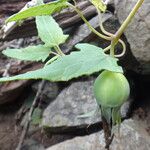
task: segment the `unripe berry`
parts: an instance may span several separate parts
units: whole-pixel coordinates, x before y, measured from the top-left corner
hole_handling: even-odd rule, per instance
[[[95,81],[94,86],[94,94],[98,104],[104,107],[110,107],[112,108],[120,106],[128,99],[130,92],[130,87],[128,82],[125,76],[121,73],[114,72],[108,71],[103,71],[97,78]]]

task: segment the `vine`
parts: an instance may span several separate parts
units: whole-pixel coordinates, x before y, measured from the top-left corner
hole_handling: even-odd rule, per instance
[[[144,1],[145,0],[139,0],[134,7],[131,12],[118,30],[115,34],[106,31],[102,23],[102,19],[101,15],[106,11],[108,0],[104,2],[101,0],[89,0],[95,7],[97,11],[99,18],[99,25],[102,33],[98,32],[95,28],[93,28],[89,22],[84,16],[82,12],[78,7],[76,0],[73,0],[73,4],[67,0],[59,0],[54,2],[46,3],[46,4],[41,0],[33,1],[36,5],[11,16],[11,17],[6,20],[6,24],[13,21],[17,22],[22,21],[30,17],[35,17],[38,34],[39,37],[44,44],[33,46],[29,46],[25,48],[17,49],[7,49],[3,51],[3,54],[9,57],[22,60],[35,61],[41,61],[45,64],[44,67],[38,70],[32,71],[22,74],[10,77],[0,78],[0,82],[5,82],[17,80],[42,79],[42,83],[44,84],[44,80],[48,80],[52,82],[59,81],[67,81],[79,77],[83,75],[89,75],[98,72],[103,71],[97,78],[94,85],[94,91],[97,102],[102,114],[106,145],[106,148],[109,149],[113,136],[111,138],[111,131],[112,125],[119,124],[121,123],[120,108],[123,103],[127,100],[130,92],[129,84],[126,78],[123,74],[123,68],[117,64],[118,59],[115,57],[121,57],[125,54],[126,50],[126,46],[123,40],[120,39],[121,36],[126,29],[129,24]],[[110,45],[103,49],[99,47],[95,46],[91,44],[85,43],[76,44],[75,47],[78,51],[71,52],[70,54],[64,54],[62,50],[60,45],[66,42],[69,35],[64,34],[62,30],[58,24],[52,16],[48,16],[58,12],[67,7],[72,8],[81,18],[86,24],[90,30],[100,38],[105,40],[110,41]],[[29,118],[24,131],[22,135],[21,140],[19,145],[19,149],[20,149],[26,134],[31,118],[37,98],[35,98],[34,104],[30,111]],[[122,46],[122,53],[115,55],[115,47],[119,42]],[[105,54],[106,51],[110,51],[110,55]],[[41,92],[42,85],[39,91]],[[109,79],[109,83],[107,82]]]

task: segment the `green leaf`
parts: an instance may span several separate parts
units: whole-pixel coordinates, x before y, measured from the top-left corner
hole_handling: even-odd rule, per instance
[[[36,19],[36,25],[38,32],[38,34],[41,39],[46,45],[47,46],[51,47],[56,46],[65,42],[65,41],[68,37],[68,35],[64,35],[62,30],[59,26],[57,22],[52,18],[54,17],[48,16],[37,16]]]
[[[51,81],[67,81],[73,78],[75,78],[84,75],[89,75],[95,72],[97,72],[103,69],[109,70],[111,71],[122,72],[122,68],[116,64],[118,59],[111,57],[110,56],[105,54],[102,49],[93,45],[87,44],[78,44],[77,43],[76,48],[81,49],[81,51],[72,52],[70,55],[66,55],[59,58],[57,60],[41,69],[35,71],[31,71],[24,74],[19,75],[12,77],[8,77],[2,78],[1,77],[0,82],[16,80],[25,79],[45,79]]]
[[[108,7],[104,4],[103,0],[90,0],[92,4],[100,10],[100,11],[105,12],[107,8]]]
[[[25,19],[31,17],[45,15],[50,15],[56,12],[58,12],[62,9],[66,7],[67,7],[67,0],[57,0],[59,1],[52,2],[45,4],[43,4],[29,8],[25,10],[13,15],[6,20],[6,22],[17,21]]]
[[[36,46],[30,46],[25,48],[19,49],[7,49],[2,52],[5,55],[9,57],[15,58],[17,59],[31,61],[41,61],[39,60],[45,61],[47,57],[48,57],[51,52],[51,49],[48,47],[46,47],[42,45],[38,45]]]

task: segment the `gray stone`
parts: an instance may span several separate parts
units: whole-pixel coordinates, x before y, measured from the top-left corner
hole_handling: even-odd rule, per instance
[[[97,123],[101,121],[101,118],[100,111],[95,111],[94,115],[88,114],[90,115],[92,116],[86,117],[89,115],[83,117],[83,116],[79,118],[78,116],[91,112],[97,109],[97,104],[93,94],[93,87],[94,79],[92,78],[91,77],[89,81],[80,81],[72,83],[69,87],[65,88],[52,103],[50,103],[48,107],[45,110],[43,114],[43,118],[42,125],[47,128],[49,132],[63,132],[63,131],[77,128],[84,128],[88,126],[89,124],[93,124]],[[121,113],[123,118],[127,117],[130,107],[132,101],[128,100],[121,108]]]
[[[27,139],[29,140],[25,140],[24,144],[21,150],[45,150],[44,146],[40,143],[32,139]]]
[[[56,97],[59,93],[59,87],[57,83],[53,82],[46,81],[44,88],[43,87],[42,93],[45,98],[46,99],[50,99],[51,100],[56,98]],[[37,92],[39,85],[41,82],[37,82],[32,85],[32,89],[36,92]]]
[[[126,120],[121,124],[120,135],[120,136],[118,135],[117,130],[116,128],[115,131],[114,131],[116,135],[114,140],[111,146],[111,150],[142,150],[149,150],[150,146],[150,137],[146,131],[146,129],[139,125],[138,121],[136,120],[128,119],[130,120]]]
[[[92,32],[88,27],[86,24],[83,24],[81,25],[75,29],[73,30],[75,30],[74,33],[69,39],[62,47],[63,51],[66,53],[72,50],[72,49],[77,43],[85,41],[85,40],[90,38],[93,33]],[[95,30],[97,28],[99,28],[99,19],[98,15],[94,17],[88,22],[92,25],[93,28],[94,26]],[[106,23],[112,16],[112,14],[110,13],[106,13],[102,15],[102,22],[108,24]],[[106,41],[104,40],[102,41],[106,43]]]
[[[141,71],[143,74],[150,73],[150,32],[150,2],[149,0],[145,0],[142,6],[132,21],[129,25],[125,32],[125,34],[130,45],[131,49],[132,52],[134,56],[140,64],[140,67]],[[117,16],[121,24],[123,22],[131,11],[135,4],[136,4],[137,0],[115,0],[115,7]]]
[[[114,140],[113,141],[110,147],[110,150],[149,150],[150,146],[150,136],[149,136],[144,132],[142,132],[143,128],[142,128],[134,121],[130,119],[129,120],[125,120],[121,125],[120,131],[120,135],[119,137],[116,129],[114,130],[115,134]],[[73,139],[65,141],[59,144],[57,144],[47,149],[48,150],[89,150],[105,150],[104,146],[105,146],[103,131],[102,131],[89,135],[80,137],[76,137]]]
[[[62,130],[74,127],[84,127],[90,124],[93,124],[98,122],[101,121],[101,118],[99,113],[91,117],[82,118],[78,118],[78,116],[89,112],[94,110],[97,108],[97,104],[94,98],[93,91],[93,79],[91,79],[88,81],[76,82],[72,83],[69,87],[64,89],[58,96],[46,109],[43,114],[43,119],[42,123],[44,127],[45,126],[50,129],[51,132],[55,131],[58,132],[60,132],[61,128]]]
[[[121,111],[120,109],[122,118],[125,118],[129,116],[129,112],[131,111],[131,106],[133,102],[133,99],[129,98],[128,101],[126,101],[121,107]]]

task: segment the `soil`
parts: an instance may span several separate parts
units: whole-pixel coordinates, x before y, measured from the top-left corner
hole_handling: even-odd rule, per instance
[[[17,106],[13,104],[9,106],[4,106],[2,107],[1,105],[0,112],[0,150],[13,150],[15,149],[18,142],[18,137],[20,136],[20,132],[19,131],[18,132],[16,127],[15,124],[15,114],[18,108],[15,107]]]
[[[22,100],[19,98],[18,100],[12,103],[10,103],[6,105],[0,106],[0,150],[15,150],[19,141],[19,138],[21,134],[21,127],[16,125],[16,116],[20,108],[20,105],[23,103],[19,101]],[[44,147],[48,147],[55,144],[63,141],[74,137],[74,135],[48,135],[41,131],[43,130],[40,129],[38,130],[26,138],[28,139],[32,139],[44,145]]]

